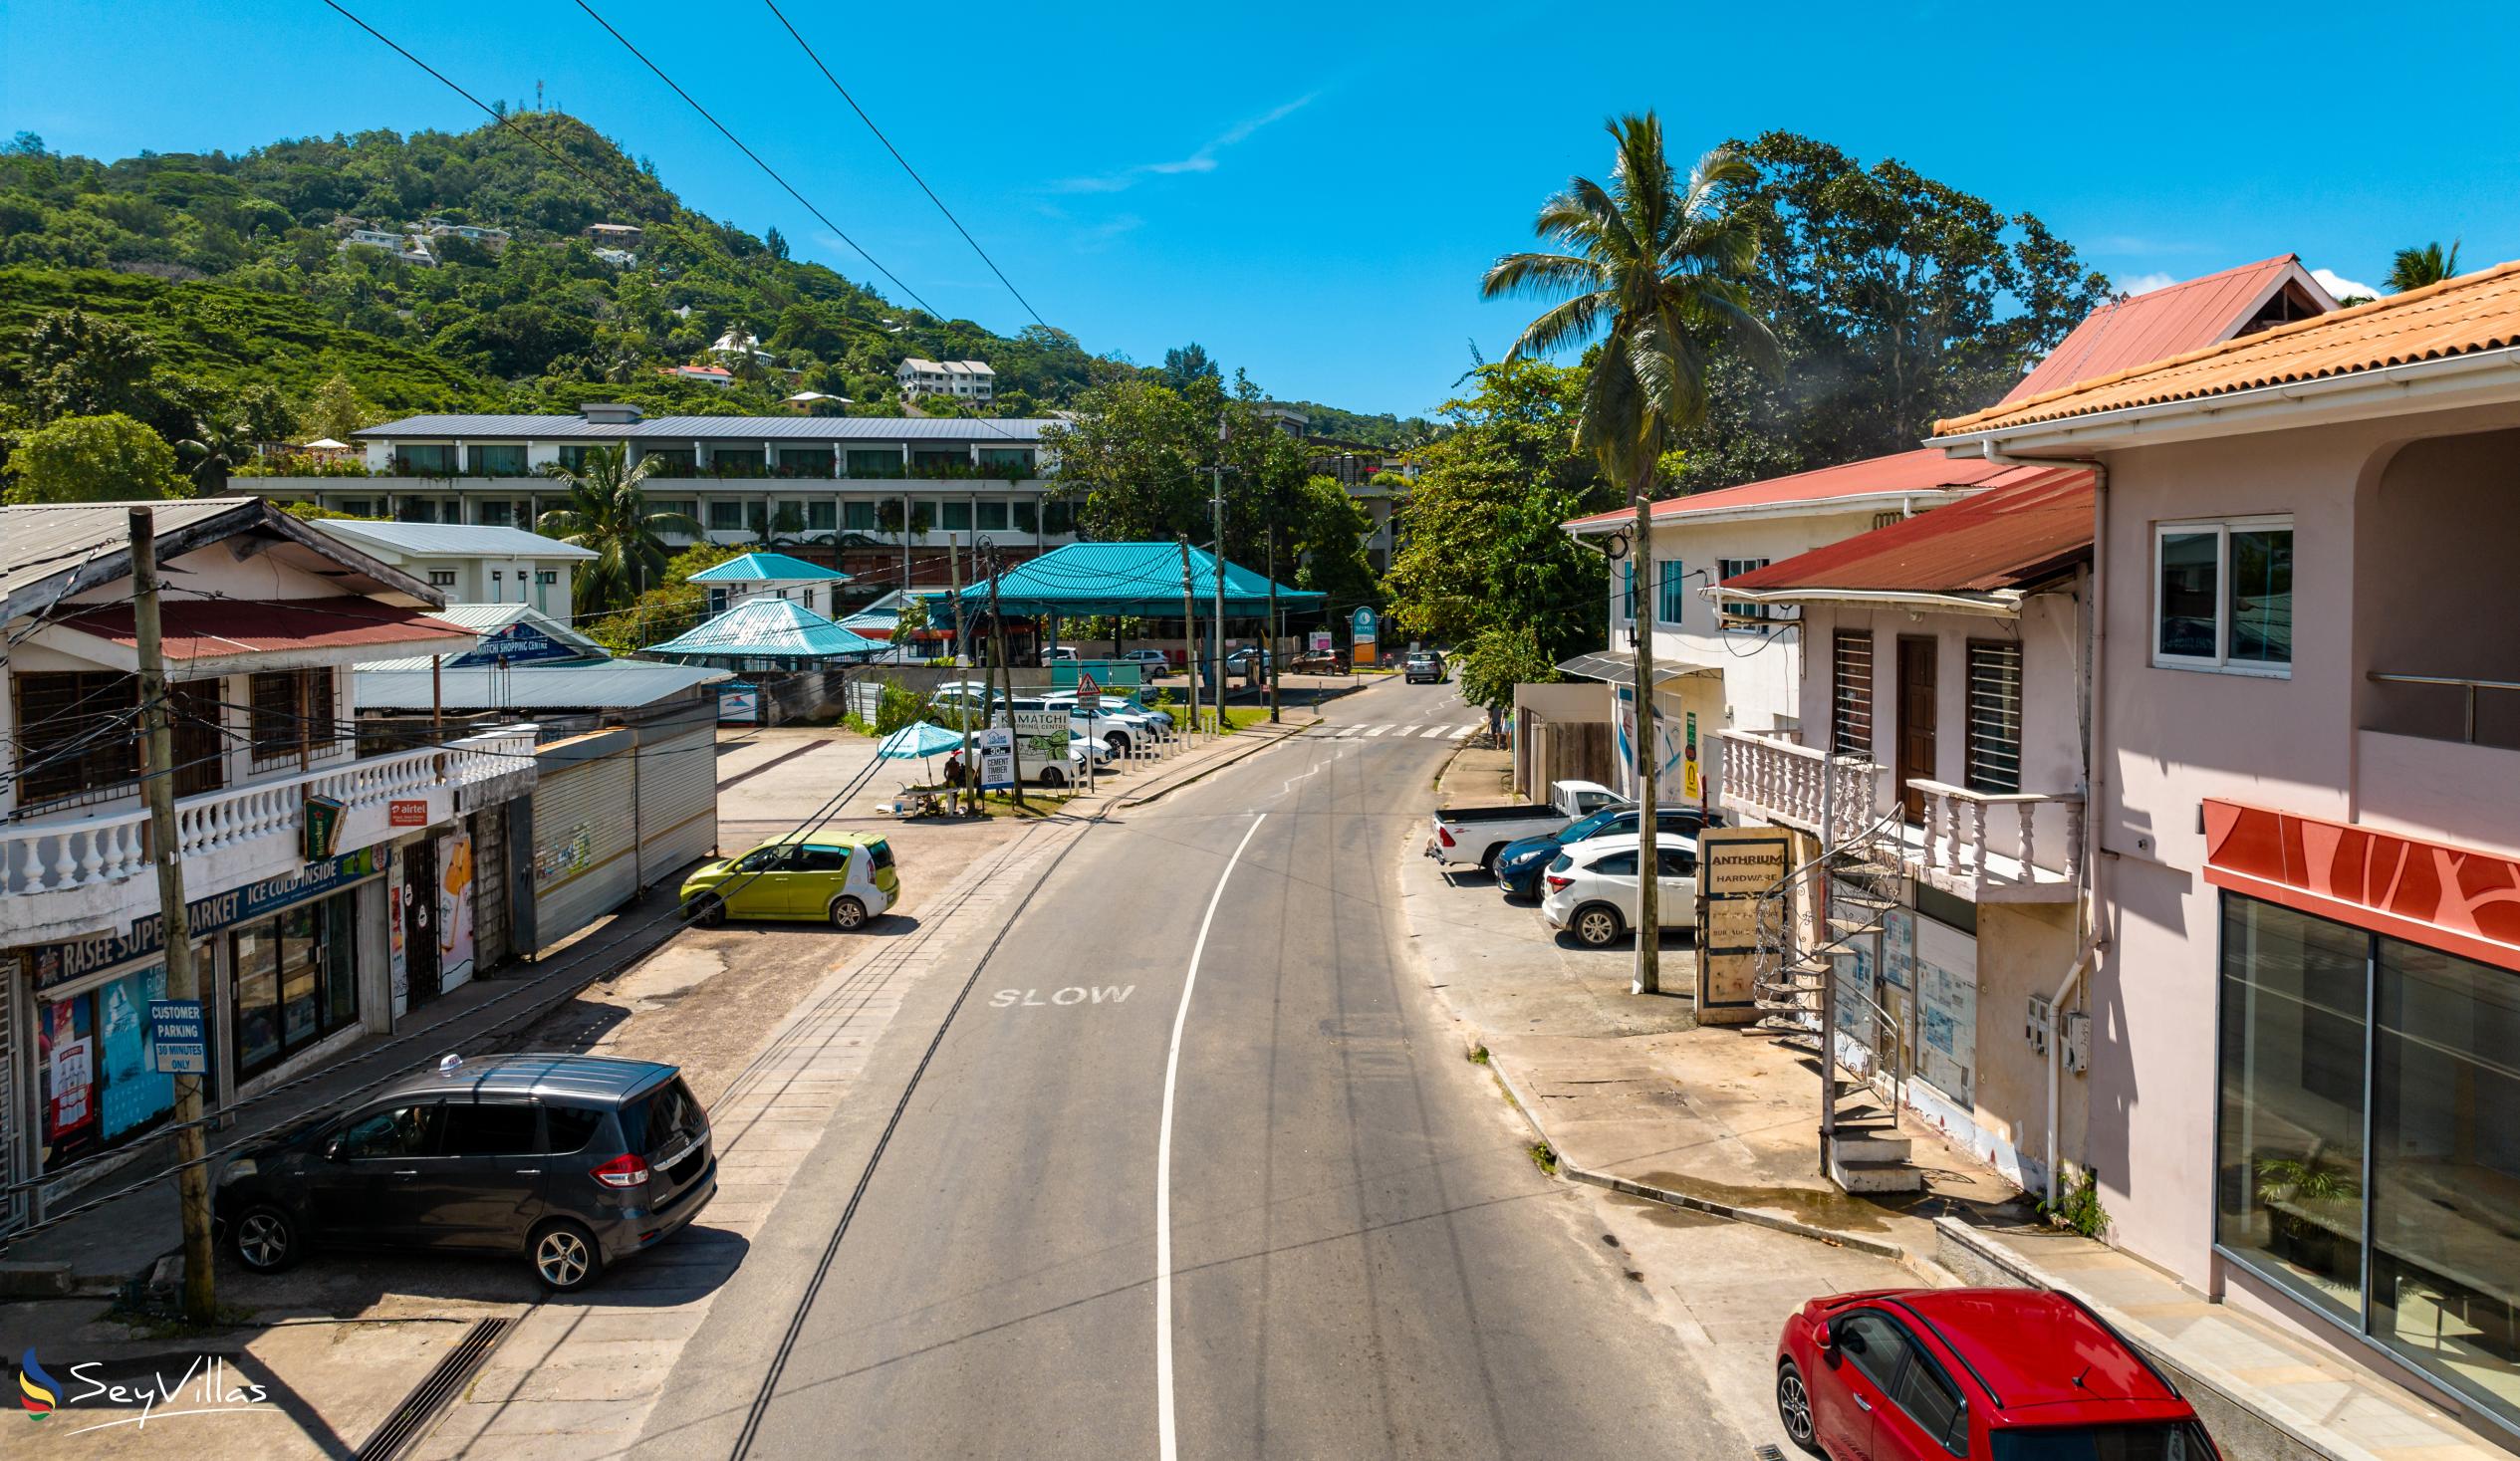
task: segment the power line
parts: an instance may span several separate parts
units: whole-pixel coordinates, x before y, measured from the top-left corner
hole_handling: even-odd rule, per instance
[[[834,89],[860,118],[887,151],[952,225],[1028,314],[1046,329],[1051,328],[967,229],[842,84],[773,0],[765,0],[765,4]]]
[[[585,0],[575,2],[587,14],[811,214],[931,317],[941,321],[946,318],[828,217],[660,68],[634,46]]]

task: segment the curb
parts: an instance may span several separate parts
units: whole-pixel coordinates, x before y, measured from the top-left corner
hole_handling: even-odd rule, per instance
[[[1304,734],[1322,722],[1317,718],[1314,722],[1263,733],[1250,745],[1235,748],[1178,780],[1158,787],[1149,788],[1135,796],[1114,799],[1111,804],[1112,811],[1126,810],[1148,804],[1184,787],[1197,783],[1215,772],[1268,748]]]
[[[1890,1260],[1915,1270],[1917,1261],[1900,1245],[1839,1232],[1758,1210],[1700,1198],[1576,1165],[1559,1154],[1557,1172],[1568,1179],[1678,1208],[1758,1226],[1790,1235]],[[1488,1066],[1527,1124],[1555,1153],[1558,1149],[1536,1114],[1536,1108],[1492,1052]]]

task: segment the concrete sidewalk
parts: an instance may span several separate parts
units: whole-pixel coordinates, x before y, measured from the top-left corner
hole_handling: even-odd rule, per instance
[[[2014,1190],[1917,1123],[1903,1125],[1929,1181],[1925,1193],[1883,1198],[1846,1195],[1821,1172],[1817,1132],[1821,1079],[1816,1056],[1744,1028],[1696,1028],[1688,995],[1632,995],[1633,947],[1591,950],[1548,928],[1531,904],[1507,904],[1486,874],[1450,870],[1412,853],[1401,870],[1403,910],[1433,983],[1569,1176],[1673,1205],[1752,1223],[1898,1260],[1928,1282],[1936,1282],[1934,1217],[1960,1209],[2008,1219],[2028,1215]],[[1507,751],[1473,749],[1456,756],[1438,786],[1446,806],[1502,802]],[[1667,989],[1685,991],[1694,960],[1686,932],[1667,931],[1661,948]]]

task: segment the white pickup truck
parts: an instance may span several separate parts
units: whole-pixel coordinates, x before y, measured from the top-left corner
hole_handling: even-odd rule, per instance
[[[1491,872],[1496,854],[1511,842],[1551,833],[1606,806],[1625,805],[1627,800],[1603,785],[1589,781],[1567,780],[1555,783],[1549,803],[1436,811],[1425,854],[1449,865],[1474,865]]]

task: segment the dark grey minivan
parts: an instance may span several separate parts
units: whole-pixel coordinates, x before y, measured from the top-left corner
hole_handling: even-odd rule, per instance
[[[451,1056],[433,1071],[394,1082],[342,1113],[318,1118],[237,1151],[221,1171],[214,1215],[240,1261],[256,1273],[284,1270],[318,1246],[416,1247],[525,1254],[545,1288],[564,1293],[591,1284],[607,1264],[643,1250],[683,1227],[714,1195],[717,1179],[709,1120],[673,1066],[580,1055],[509,1055],[465,1061]]]

